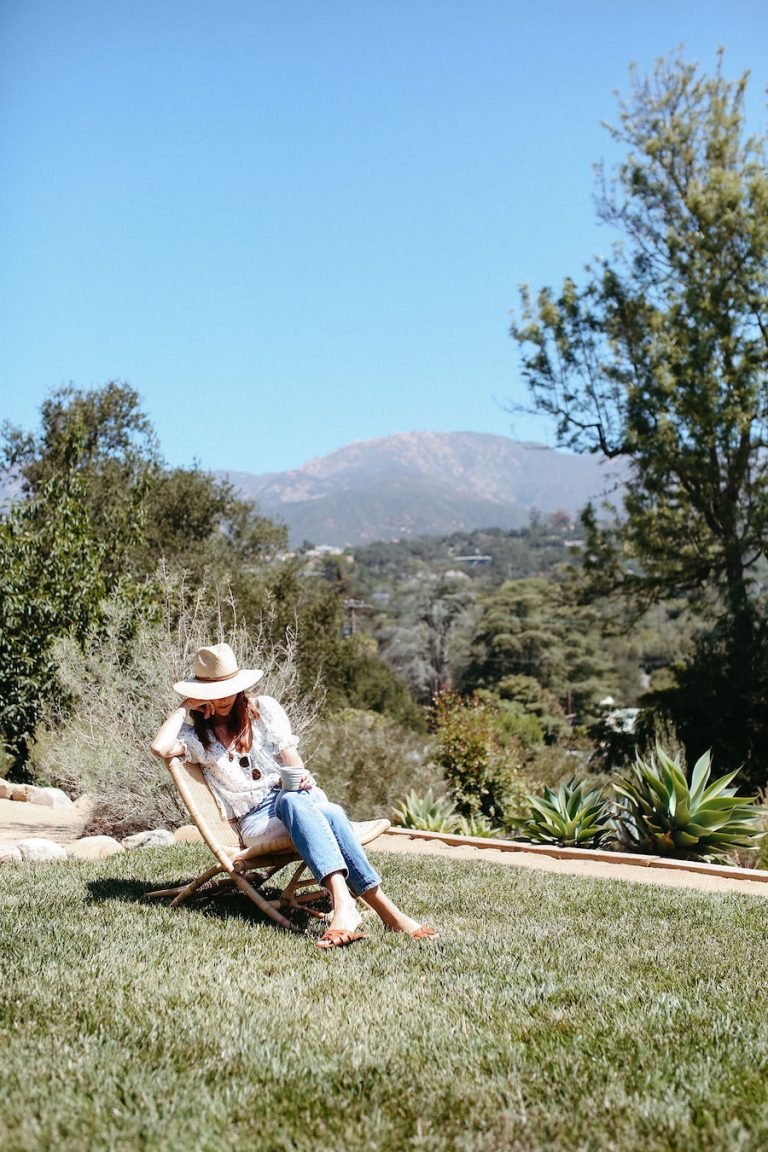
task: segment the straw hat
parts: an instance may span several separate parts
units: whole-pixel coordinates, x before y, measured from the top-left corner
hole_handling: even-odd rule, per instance
[[[222,643],[216,645],[201,647],[196,654],[193,675],[189,680],[176,682],[173,686],[174,691],[183,697],[189,697],[202,700],[214,700],[234,695],[251,687],[263,677],[263,671],[258,669],[239,669],[234,652],[228,644]]]

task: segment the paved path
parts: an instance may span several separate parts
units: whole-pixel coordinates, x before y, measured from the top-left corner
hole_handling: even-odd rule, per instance
[[[665,869],[587,860],[559,859],[523,851],[507,852],[492,848],[480,848],[467,845],[453,846],[434,840],[411,839],[401,834],[393,835],[384,834],[371,845],[371,849],[416,855],[436,855],[447,859],[482,860],[514,867],[533,869],[561,875],[576,875],[588,878],[617,880],[679,888],[695,889],[712,893],[736,893],[768,898],[768,883],[698,874],[682,870],[672,872]]]
[[[67,843],[82,836],[89,814],[76,808],[54,809],[27,802],[0,799],[0,843],[10,843],[33,836],[42,837],[61,843]]]

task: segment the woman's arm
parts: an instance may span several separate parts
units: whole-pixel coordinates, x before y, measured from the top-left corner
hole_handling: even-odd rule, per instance
[[[280,752],[277,756],[279,763],[283,764],[287,767],[293,767],[304,768],[303,760],[298,753],[295,747],[287,747]],[[303,790],[310,790],[315,786],[316,782],[313,776],[307,772],[300,781],[299,788]]]
[[[185,721],[188,710],[197,709],[201,710],[206,718],[214,710],[211,701],[204,701],[188,698],[167,717],[158,730],[150,746],[153,754],[162,759],[169,759],[181,755],[184,751],[184,746],[179,740],[179,733]]]

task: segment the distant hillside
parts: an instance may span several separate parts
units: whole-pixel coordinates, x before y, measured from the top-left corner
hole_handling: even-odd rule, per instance
[[[532,508],[547,513],[561,510],[574,515],[591,499],[598,500],[616,486],[617,466],[607,467],[592,457],[575,455],[490,434],[413,432],[356,442],[289,472],[258,475],[240,472],[226,473],[241,495],[257,500],[262,513],[287,523],[292,546],[308,539],[316,544],[349,545],[490,527],[513,528],[527,524]]]

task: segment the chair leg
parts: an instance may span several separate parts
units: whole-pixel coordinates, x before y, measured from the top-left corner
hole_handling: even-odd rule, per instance
[[[236,873],[231,873],[232,879],[239,889],[268,916],[282,927],[290,931],[299,932],[298,928],[292,924],[257,891],[244,877]]]
[[[280,898],[280,905],[290,907],[301,908],[307,903],[315,900],[321,895],[327,895],[324,889],[319,886],[313,877],[306,879],[300,879],[306,868],[305,862],[300,862],[288,883],[282,891]],[[305,911],[316,918],[325,919],[326,914],[307,907]],[[316,891],[299,893],[298,889],[316,885]]]
[[[180,903],[215,875],[223,870],[220,864],[213,867],[194,880],[184,885],[162,890],[153,891],[146,894],[147,898],[154,898],[172,896],[178,897],[184,894],[181,900],[177,900]]]

